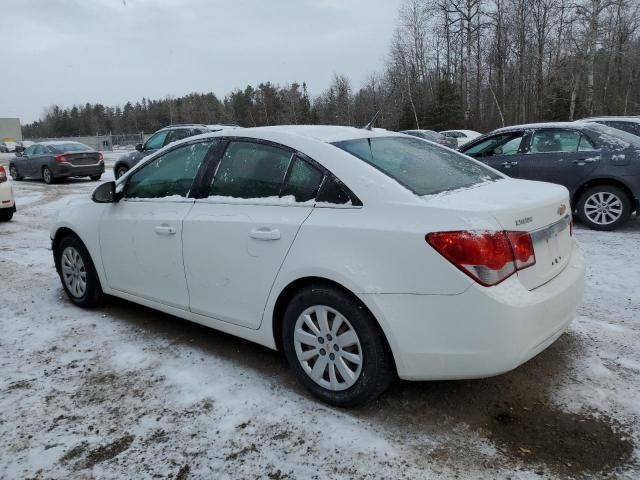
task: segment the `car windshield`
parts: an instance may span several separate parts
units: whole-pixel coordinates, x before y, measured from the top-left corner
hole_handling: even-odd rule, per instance
[[[74,142],[67,143],[55,144],[49,146],[53,149],[53,150],[60,153],[71,152],[77,152],[88,151],[93,150],[88,146],[80,143]]]
[[[636,147],[640,147],[640,137],[625,131],[618,129],[605,125],[597,123],[592,123],[589,125],[589,129],[597,132],[600,137],[605,137],[604,142],[607,136],[616,137]]]
[[[481,164],[462,155],[435,145],[414,138],[390,137],[378,137],[341,141],[333,144],[339,148],[368,163],[397,181],[418,195],[423,196],[475,185],[480,183],[502,179],[502,176]]]

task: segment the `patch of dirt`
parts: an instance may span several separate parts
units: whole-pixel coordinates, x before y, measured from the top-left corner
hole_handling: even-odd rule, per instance
[[[252,443],[250,446],[245,447],[242,449],[238,451],[234,452],[230,454],[225,457],[225,461],[232,461],[242,457],[248,453],[254,452],[258,452],[256,445]]]
[[[616,421],[603,415],[579,414],[572,414],[542,403],[522,405],[505,404],[497,405],[486,428],[489,437],[500,451],[525,463],[536,465],[544,465],[557,474],[563,475],[590,474],[607,474],[619,465],[623,465],[631,461],[634,447],[630,438],[619,432],[623,429]]]
[[[185,465],[180,468],[175,478],[175,480],[187,480],[188,477],[190,472],[190,467],[189,465]]]
[[[106,445],[98,447],[89,451],[84,461],[80,464],[80,468],[90,468],[99,463],[112,459],[129,448],[135,438],[133,435],[126,435]]]

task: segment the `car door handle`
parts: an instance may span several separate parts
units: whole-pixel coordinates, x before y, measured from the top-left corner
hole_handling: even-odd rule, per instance
[[[249,234],[251,238],[259,240],[267,241],[274,240],[279,240],[281,237],[280,231],[277,229],[273,229],[262,227],[256,228],[251,230]]]
[[[517,166],[518,164],[518,162],[514,161],[508,162],[510,161],[507,161],[500,164],[504,167],[508,168],[512,166]]]
[[[577,159],[573,160],[573,163],[579,165],[590,164],[595,162],[595,159],[591,158],[587,158],[585,159]]]
[[[175,235],[176,233],[176,228],[171,226],[165,225],[160,225],[162,226],[158,226],[154,227],[154,231],[159,235]]]

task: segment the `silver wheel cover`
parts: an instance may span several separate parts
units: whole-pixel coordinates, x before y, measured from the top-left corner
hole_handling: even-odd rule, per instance
[[[61,269],[64,283],[70,293],[76,298],[80,298],[85,294],[87,286],[87,272],[82,258],[79,253],[74,247],[68,246],[63,251],[61,257]]]
[[[609,225],[619,220],[623,213],[624,207],[621,199],[615,194],[608,192],[598,192],[589,196],[585,202],[583,209],[586,216],[591,222],[600,225]]]
[[[296,322],[294,332],[294,342],[297,358],[304,371],[315,383],[331,391],[343,391],[354,385],[360,376],[362,369],[363,359],[362,348],[357,333],[347,318],[331,307],[320,305],[316,305],[308,308],[299,316]]]

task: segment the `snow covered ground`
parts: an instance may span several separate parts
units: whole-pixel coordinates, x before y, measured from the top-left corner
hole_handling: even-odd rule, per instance
[[[329,478],[510,478],[514,479],[572,477],[639,478],[640,470],[640,218],[634,218],[624,230],[612,233],[593,232],[577,226],[575,232],[588,261],[588,288],[579,315],[566,334],[542,354],[509,374],[485,380],[423,383],[396,382],[382,398],[359,410],[338,410],[316,402],[297,384],[280,354],[212,330],[115,298],[96,311],[81,310],[68,302],[54,270],[47,228],[52,218],[71,196],[89,194],[99,182],[71,180],[48,187],[40,182],[14,182],[18,211],[9,224],[0,224],[0,478],[180,478],[322,479]],[[105,179],[112,178],[109,156]]]

